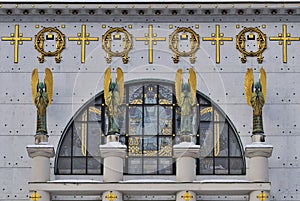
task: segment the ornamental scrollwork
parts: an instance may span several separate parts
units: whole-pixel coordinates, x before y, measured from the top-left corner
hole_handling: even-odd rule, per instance
[[[185,27],[180,27],[173,31],[172,33],[169,37],[169,47],[173,52],[174,53],[173,60],[174,63],[178,63],[179,61],[179,56],[185,57],[189,56],[190,57],[190,61],[191,63],[195,63],[195,53],[198,49],[200,44],[199,36],[193,29]],[[189,45],[190,51],[179,51],[179,41],[182,40],[188,40],[188,36],[189,38]]]
[[[241,58],[241,62],[244,63],[247,61],[247,56],[255,57],[256,55],[258,63],[262,63],[263,59],[262,53],[267,47],[267,43],[266,34],[265,34],[260,30],[257,28],[250,27],[248,28],[245,27],[236,37],[236,47],[242,54]],[[252,32],[257,33],[257,40],[256,38],[258,50],[254,52],[255,51],[247,51],[246,48],[246,33],[250,33],[249,34],[247,37],[251,40],[254,40],[255,38],[254,33]]]
[[[106,59],[107,63],[109,63],[113,60],[111,58],[112,56],[117,57],[122,57],[122,60],[124,64],[127,64],[128,62],[128,53],[132,48],[132,35],[128,33],[126,29],[118,27],[114,27],[116,28],[110,28],[102,37],[102,46],[106,53]],[[123,50],[121,51],[113,51],[111,47],[112,45],[112,40],[122,40],[123,46]]]
[[[47,56],[55,56],[55,59],[56,63],[60,63],[61,59],[60,55],[62,51],[65,47],[65,36],[60,30],[55,27],[45,27],[35,35],[34,47],[40,54],[38,59],[40,63],[43,63],[44,61],[44,57]],[[50,40],[54,40],[54,36],[55,38],[55,51],[45,51],[45,40]],[[53,33],[55,33],[55,36],[54,35]],[[45,38],[46,35],[46,39]]]

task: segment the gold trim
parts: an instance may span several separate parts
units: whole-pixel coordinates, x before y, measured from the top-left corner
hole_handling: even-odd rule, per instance
[[[35,191],[28,197],[33,201],[37,201],[41,198],[43,197],[39,194],[37,193],[39,192]]]
[[[202,40],[205,41],[212,41],[212,45],[215,45],[216,47],[216,63],[220,63],[220,45],[222,45],[225,43],[222,41],[231,41],[234,39],[231,37],[222,37],[225,35],[222,33],[220,33],[220,25],[216,25],[215,28],[216,28],[216,32],[212,34],[211,33],[212,37],[203,37]]]
[[[100,39],[97,37],[89,37],[90,34],[88,33],[86,33],[86,25],[82,25],[81,29],[81,33],[77,33],[78,37],[69,37],[68,40],[71,41],[77,41],[79,46],[80,44],[81,46],[81,63],[85,63],[85,57],[86,45],[89,45],[89,41],[97,41]]]
[[[153,62],[153,45],[156,45],[157,43],[157,41],[165,41],[166,39],[166,37],[157,37],[157,34],[154,34],[153,31],[153,26],[151,23],[148,27],[148,34],[145,34],[145,37],[138,37],[137,36],[136,41],[145,41],[145,44],[148,45],[149,50],[148,52],[148,56],[149,64],[152,64]]]
[[[199,36],[193,29],[185,27],[180,27],[173,31],[169,37],[169,47],[173,52],[174,53],[173,60],[174,63],[178,63],[179,61],[179,56],[185,57],[189,56],[190,57],[190,61],[191,63],[195,63],[195,53],[198,49],[200,44],[199,37]],[[185,34],[188,33],[190,34],[190,51],[186,52],[182,52],[178,51],[179,33]]]
[[[220,151],[220,123],[218,122],[219,120],[219,115],[215,110],[214,115],[214,156],[217,157],[219,155]]]
[[[55,59],[56,63],[60,63],[61,60],[60,55],[62,51],[65,47],[65,36],[60,30],[55,27],[46,27],[39,31],[37,35],[35,35],[35,42],[34,40],[35,47],[34,45],[35,48],[40,54],[38,59],[40,63],[43,63],[44,61],[44,57],[47,56],[55,56]],[[52,34],[53,32],[56,33],[56,39],[55,37],[56,45],[56,50],[53,52],[47,51],[49,52],[44,51],[44,42],[45,40],[44,35],[47,35],[44,33],[47,33]]]
[[[85,111],[82,115],[82,122],[83,120],[81,134],[82,139],[81,146],[82,155],[85,156],[86,156],[87,139],[87,114],[88,116],[87,111]]]
[[[104,197],[109,201],[113,201],[118,198],[117,197],[112,191],[111,191]]]
[[[122,27],[114,27],[116,28],[111,28],[103,35],[102,36],[102,46],[106,53],[106,59],[107,63],[109,63],[113,60],[111,58],[112,56],[117,57],[122,57],[122,60],[124,64],[127,64],[128,62],[128,53],[132,48],[132,35],[127,32],[127,30]],[[116,34],[123,33],[124,35],[123,39],[122,37],[123,45],[123,51],[119,52],[120,51],[116,52],[111,51],[111,45],[112,37],[112,33],[118,33]]]
[[[181,197],[182,198],[186,201],[190,201],[193,197],[189,192],[190,191],[186,191]]]
[[[291,37],[289,32],[288,34],[287,31],[287,26],[288,25],[284,24],[282,26],[282,33],[280,33],[279,32],[278,37],[273,36],[269,37],[269,40],[272,41],[279,41],[279,45],[282,45],[283,57],[283,63],[287,63],[287,45],[290,45],[291,43],[291,41],[299,41],[300,39],[299,37]]]
[[[264,201],[268,199],[268,198],[267,194],[263,191],[261,191],[261,192],[257,197],[260,201]]]
[[[245,27],[236,37],[236,47],[242,54],[241,58],[241,62],[244,63],[247,61],[247,56],[251,56],[252,57],[256,56],[257,58],[258,63],[262,63],[263,60],[262,53],[267,47],[266,33],[265,35],[260,29],[251,27],[247,28]],[[245,45],[246,40],[246,36],[245,36],[248,32],[252,33],[254,32],[258,34],[257,42],[258,50],[255,52],[252,51],[248,52],[246,50],[246,43]]]
[[[19,33],[19,26],[17,23],[15,26],[15,33],[11,33],[10,36],[12,37],[2,37],[2,41],[11,41],[10,44],[13,45],[14,45],[14,63],[18,63],[18,57],[19,49],[19,45],[22,45],[23,43],[23,41],[32,41],[32,38],[30,37],[21,37],[24,35],[21,33]]]

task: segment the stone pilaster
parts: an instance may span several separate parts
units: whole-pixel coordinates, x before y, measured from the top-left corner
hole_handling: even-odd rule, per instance
[[[176,181],[179,182],[192,182],[195,180],[196,174],[196,160],[199,156],[200,150],[200,146],[196,145],[192,142],[183,142],[181,143],[173,146],[173,154],[176,159]]]
[[[126,146],[121,144],[120,142],[109,142],[103,145],[100,145],[100,153],[102,157],[104,160],[103,181],[106,182],[118,182],[123,180],[123,169],[124,159],[126,155]]]

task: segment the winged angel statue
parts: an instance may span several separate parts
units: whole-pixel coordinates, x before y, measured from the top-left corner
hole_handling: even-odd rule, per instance
[[[37,119],[36,138],[41,136],[39,135],[47,135],[47,125],[46,112],[46,108],[51,104],[53,91],[53,78],[51,70],[47,67],[45,70],[44,82],[39,82],[38,74],[38,70],[39,69],[35,68],[32,73],[32,98],[33,102],[37,109]],[[38,142],[39,143],[40,139]]]
[[[264,133],[263,128],[262,109],[265,103],[266,97],[266,73],[264,69],[262,68],[260,69],[260,73],[259,82],[254,83],[253,73],[253,69],[252,68],[248,68],[248,69],[245,76],[245,84],[244,82],[245,93],[247,104],[253,108],[253,134],[262,134]]]
[[[182,69],[178,69],[178,70],[176,74],[176,81],[175,86],[176,98],[177,102],[181,109],[181,119],[180,134],[183,135],[189,135],[193,134],[193,128],[192,124],[193,116],[193,107],[196,101],[196,76],[195,72],[191,67],[189,70],[189,76],[188,81],[187,83],[183,83],[182,74]]]
[[[121,68],[117,68],[116,77],[115,82],[112,82],[111,73],[111,69],[107,68],[104,75],[104,95],[105,103],[107,107],[108,123],[108,131],[107,135],[113,135],[120,134],[119,119],[119,114],[120,114],[119,110],[119,106],[122,104],[124,95],[124,77],[123,72]]]

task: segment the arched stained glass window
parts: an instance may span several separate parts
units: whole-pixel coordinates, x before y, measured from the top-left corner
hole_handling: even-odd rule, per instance
[[[141,83],[131,83],[125,85],[125,92],[123,104],[119,111],[122,118],[120,118],[120,141],[127,146],[127,156],[125,160],[124,174],[167,174],[171,175],[175,174],[175,161],[173,158],[172,146],[179,142],[180,118],[180,109],[177,105],[174,93],[174,84],[164,82],[146,81]],[[195,135],[194,140],[201,148],[199,158],[197,161],[197,174],[216,175],[214,174],[231,175],[240,175],[245,174],[245,160],[242,146],[237,133],[234,127],[228,118],[221,109],[204,95],[197,91],[197,103],[193,109],[193,113],[191,119]],[[107,131],[107,120],[105,117],[105,109],[103,93],[99,93],[76,113],[64,131],[58,146],[55,164],[55,174],[102,174],[102,160],[99,149],[99,145],[105,143],[105,134]]]

